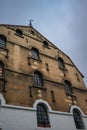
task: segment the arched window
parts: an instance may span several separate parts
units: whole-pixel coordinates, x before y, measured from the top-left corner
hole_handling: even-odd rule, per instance
[[[3,76],[4,69],[4,65],[0,60],[0,78],[4,77]]]
[[[32,57],[36,59],[39,59],[39,52],[36,48],[32,48]]]
[[[0,35],[0,46],[2,47],[6,47],[6,37],[2,35]]]
[[[37,106],[37,123],[38,127],[50,127],[50,125],[49,121],[47,108],[45,104],[39,103]]]
[[[73,109],[73,116],[75,124],[77,129],[84,129],[84,126],[83,121],[81,116],[81,112],[77,109],[75,109],[77,108]]]
[[[16,34],[20,35],[21,37],[23,34],[23,33],[20,29],[16,29]]]
[[[58,57],[58,63],[60,68],[65,68],[65,65],[63,59],[60,57]]]
[[[72,93],[72,87],[71,83],[67,80],[64,81],[65,85],[66,94],[70,96]]]
[[[34,86],[42,87],[43,85],[43,77],[41,73],[37,71],[36,72],[35,70],[33,79],[34,81]]]

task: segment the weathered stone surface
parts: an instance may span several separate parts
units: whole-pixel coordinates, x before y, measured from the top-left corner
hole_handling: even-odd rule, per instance
[[[32,107],[32,106],[36,99],[40,99],[41,98],[49,103],[53,110],[64,111],[68,112],[70,109],[72,103],[76,104],[78,106],[82,109],[85,114],[87,114],[87,90],[85,86],[84,82],[82,78],[82,75],[75,65],[74,65],[69,57],[60,50],[54,46],[51,42],[46,39],[38,32],[34,29],[32,30],[36,33],[31,35],[30,31],[32,28],[30,27],[6,25],[0,25],[0,34],[4,35],[7,39],[6,46],[7,47],[2,49],[0,46],[0,59],[4,64],[4,79],[6,80],[5,87],[5,91],[7,92],[0,92],[4,95],[7,104],[13,104],[21,106],[27,106]],[[36,70],[42,73],[43,77],[43,89],[37,87],[33,87],[33,74]],[[64,80],[68,80],[71,82],[73,90],[74,96],[73,94],[73,99],[69,97],[66,93],[64,84]],[[38,49],[39,53],[40,60],[36,60],[32,58],[31,48],[34,47]],[[61,57],[64,61],[65,66],[65,70],[61,69],[58,64],[58,57]],[[18,28],[23,31],[23,35],[22,37],[17,35],[15,30]],[[43,46],[43,42],[44,40],[48,42],[48,47]],[[53,91],[55,101],[52,100],[52,95],[51,91]],[[46,66],[46,62],[48,65],[48,71],[46,67]],[[6,48],[8,51],[8,57],[6,57],[7,53]]]

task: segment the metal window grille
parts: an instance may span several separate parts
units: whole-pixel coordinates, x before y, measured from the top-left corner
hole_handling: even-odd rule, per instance
[[[39,59],[39,54],[37,49],[33,48],[32,51],[32,57],[36,59]]]
[[[42,104],[38,104],[37,107],[37,120],[38,126],[40,126],[45,127],[49,125],[48,115],[46,107]]]
[[[73,94],[72,93],[72,86],[70,82],[66,80],[65,81],[65,85],[66,93],[69,95]]]
[[[82,119],[80,112],[78,110],[74,109],[73,112],[73,116],[75,123],[77,129],[84,129],[84,125]]]
[[[33,76],[34,84],[35,86],[39,86],[39,87],[43,86],[42,79],[42,75],[41,75],[38,73],[34,73],[34,78]]]
[[[59,57],[58,60],[59,66],[63,68],[65,68],[64,62],[62,58]]]

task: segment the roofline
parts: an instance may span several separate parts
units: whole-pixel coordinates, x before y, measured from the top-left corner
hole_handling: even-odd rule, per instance
[[[24,27],[28,28],[29,26],[29,28],[33,26],[30,26],[26,25],[28,26],[23,25],[19,25],[9,24],[0,24],[0,26],[7,26],[20,27]]]
[[[84,77],[84,76],[77,67],[68,55],[67,55],[55,45],[45,37],[40,33],[32,26],[28,25],[27,26],[23,25],[19,25],[7,24],[0,24],[0,26],[7,26],[20,27],[28,28],[32,28],[38,33],[41,35],[48,41],[57,49],[62,52],[65,56],[67,56],[75,67],[81,75],[83,79]]]

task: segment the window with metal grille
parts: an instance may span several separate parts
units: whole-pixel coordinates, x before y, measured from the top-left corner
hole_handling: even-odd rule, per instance
[[[65,65],[63,59],[60,57],[58,57],[58,61],[59,67],[64,68],[65,68]]]
[[[4,65],[0,60],[0,78],[3,77]]]
[[[36,72],[35,70],[33,79],[34,81],[34,86],[42,87],[43,85],[43,77],[41,73],[37,71]]]
[[[2,47],[6,47],[6,37],[2,35],[0,35],[0,46]]]
[[[66,94],[71,95],[72,93],[72,87],[71,83],[67,80],[63,81],[65,82],[65,86]]]
[[[47,106],[46,108],[45,104],[39,103],[37,106],[37,125],[40,127],[50,127],[49,118],[48,120],[48,115]]]
[[[73,111],[73,116],[75,124],[77,129],[84,129],[84,124],[82,119],[81,114],[79,110],[75,108]]]
[[[36,48],[32,48],[32,57],[36,59],[39,59],[39,52]]]

